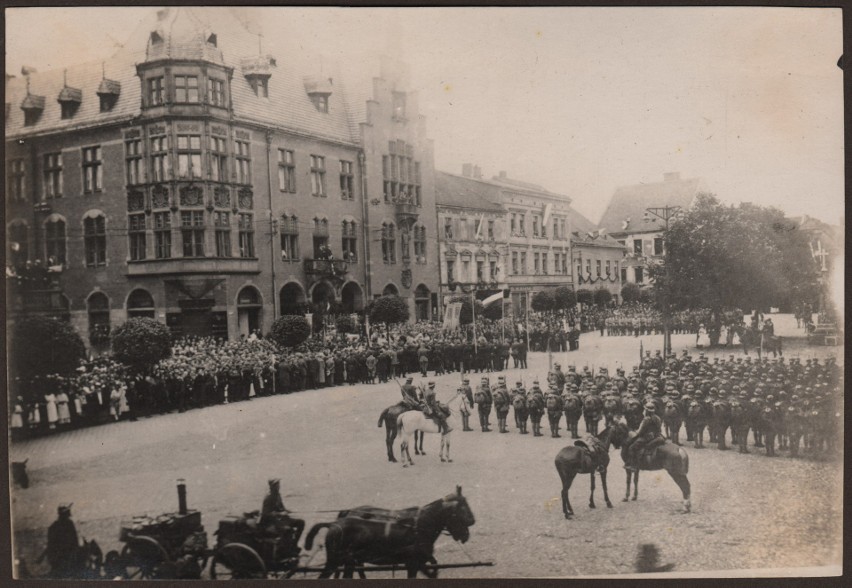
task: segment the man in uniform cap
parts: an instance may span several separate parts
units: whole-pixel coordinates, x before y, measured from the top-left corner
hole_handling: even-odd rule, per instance
[[[656,406],[651,402],[647,402],[644,407],[645,411],[644,416],[634,436],[625,443],[622,451],[622,455],[625,463],[625,468],[629,471],[639,471],[639,457],[643,449],[648,446],[651,442],[662,438],[662,423],[660,417],[656,415]]]
[[[469,379],[464,377],[462,384],[459,388],[459,392],[465,396],[467,404],[471,409],[474,404],[474,399],[472,390],[469,384]],[[470,426],[469,420],[470,416],[470,412],[462,409],[461,413],[463,424],[463,431],[474,431]]]
[[[305,525],[304,520],[289,517],[289,512],[284,506],[280,491],[280,479],[268,479],[269,490],[263,501],[258,527],[264,529],[269,536],[280,536],[291,532],[293,537],[291,546],[295,552],[299,551],[297,544]]]
[[[72,579],[79,573],[79,548],[78,536],[74,523],[71,519],[71,504],[58,506],[58,519],[49,526],[46,549],[35,562],[39,564],[46,556],[51,568],[50,577],[56,579]]]
[[[474,397],[477,405],[478,413],[482,432],[491,432],[490,423],[488,422],[491,411],[493,401],[491,392],[489,382],[487,377],[483,377]]]
[[[498,384],[493,393],[493,402],[498,421],[498,429],[500,433],[508,433],[506,422],[509,410],[510,400],[504,376],[498,377]]]
[[[426,407],[425,414],[437,422],[439,426],[439,432],[443,434],[452,432],[452,429],[448,424],[443,409],[436,400],[435,385],[435,381],[429,381],[427,388],[424,392],[423,397],[424,403]]]
[[[420,410],[421,408],[420,402],[418,398],[418,393],[417,389],[413,384],[413,378],[407,377],[405,383],[401,387],[401,392],[404,404],[413,410]]]

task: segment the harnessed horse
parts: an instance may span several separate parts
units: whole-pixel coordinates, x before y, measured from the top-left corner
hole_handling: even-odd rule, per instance
[[[410,455],[409,448],[410,442],[416,431],[424,433],[441,433],[440,458],[442,462],[451,462],[450,453],[450,432],[441,432],[438,423],[427,417],[420,411],[407,411],[397,416],[397,427],[402,440],[400,449],[403,466],[414,465]],[[446,418],[447,430],[456,428],[455,416],[459,409],[459,404],[467,401],[464,394],[457,391],[445,406],[449,413]]]
[[[305,550],[311,550],[317,533],[324,528],[328,529],[325,539],[326,563],[320,578],[328,578],[340,568],[344,567],[344,577],[351,577],[351,568],[365,564],[399,564],[405,566],[408,578],[415,578],[419,570],[431,578],[437,577],[437,572],[424,570],[424,565],[437,563],[433,555],[435,542],[442,532],[446,531],[457,541],[464,543],[470,538],[469,527],[475,524],[475,518],[461,490],[461,486],[456,486],[456,492],[423,506],[394,511],[365,506],[339,512],[336,522],[314,524],[306,537]]]

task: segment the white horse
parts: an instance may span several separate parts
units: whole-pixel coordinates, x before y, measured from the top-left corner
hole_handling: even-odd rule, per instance
[[[439,433],[439,427],[438,423],[427,417],[420,411],[413,410],[402,413],[397,419],[397,430],[402,440],[400,447],[401,459],[403,466],[414,465],[409,452],[409,445],[416,430],[425,433]],[[446,403],[450,413],[446,420],[448,428],[456,429],[456,416],[462,404],[466,402],[465,394],[458,392]],[[450,433],[441,433],[441,439],[440,458],[442,462],[452,462],[450,455]]]

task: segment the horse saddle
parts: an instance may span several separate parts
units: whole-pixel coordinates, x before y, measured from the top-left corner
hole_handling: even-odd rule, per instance
[[[666,443],[665,439],[662,437],[656,437],[645,446],[638,457],[638,462],[640,466],[640,469],[658,469],[659,466],[656,465],[657,457],[657,449]]]

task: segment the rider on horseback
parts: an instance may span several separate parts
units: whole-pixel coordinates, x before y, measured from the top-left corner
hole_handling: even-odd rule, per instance
[[[424,414],[437,422],[439,426],[439,432],[443,434],[451,433],[452,429],[447,423],[445,414],[443,409],[437,401],[435,391],[435,381],[429,381],[427,390],[424,393],[423,398],[425,406]]]
[[[639,471],[639,458],[642,450],[654,441],[662,438],[661,430],[662,426],[661,418],[656,415],[656,406],[651,402],[645,403],[645,415],[635,435],[624,443],[625,469],[629,471]]]
[[[422,410],[421,404],[418,398],[417,388],[413,384],[413,378],[409,377],[406,379],[406,383],[401,386],[401,392],[403,400],[402,402],[411,410]]]

